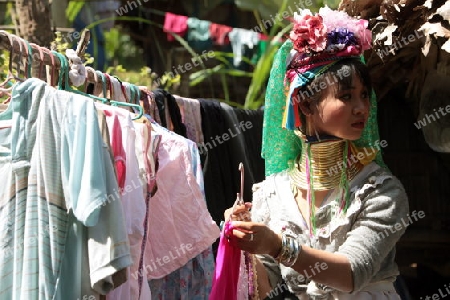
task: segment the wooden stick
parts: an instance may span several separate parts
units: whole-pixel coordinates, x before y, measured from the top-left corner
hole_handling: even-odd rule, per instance
[[[84,55],[88,45],[90,41],[90,30],[88,29],[84,29],[82,32],[80,40],[77,46],[76,52],[78,57],[79,57],[83,60]]]

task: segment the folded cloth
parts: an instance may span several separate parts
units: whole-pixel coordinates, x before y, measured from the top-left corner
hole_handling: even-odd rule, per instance
[[[233,29],[234,28],[225,25],[212,23],[210,27],[210,35],[215,44],[220,45],[224,45],[229,44],[230,41],[228,35]]]
[[[188,17],[174,14],[167,12],[165,16],[164,26],[163,27],[163,31],[167,33],[167,37],[168,41],[174,41],[175,39],[171,33],[174,33],[183,36],[185,35],[188,29],[188,27],[187,23]]]

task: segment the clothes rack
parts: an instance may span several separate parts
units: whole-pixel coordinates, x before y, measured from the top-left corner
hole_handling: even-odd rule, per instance
[[[173,95],[161,89],[148,91],[141,86],[140,93],[152,101],[147,114],[154,130],[151,136],[158,137],[161,145],[153,149],[158,155],[154,158],[156,175],[147,176],[146,179],[158,180],[158,189],[148,189],[151,193],[152,201],[146,200],[148,211],[157,216],[164,216],[167,209],[165,205],[174,205],[174,211],[181,206],[181,200],[186,207],[194,208],[184,212],[178,217],[173,217],[171,229],[176,234],[169,234],[162,229],[169,219],[147,218],[145,238],[146,248],[140,248],[144,254],[137,273],[133,272],[130,279],[135,280],[134,274],[140,283],[147,281],[154,297],[164,297],[168,299],[192,299],[193,293],[199,293],[196,299],[207,299],[214,268],[214,246],[210,246],[218,232],[218,224],[222,217],[224,208],[228,208],[229,203],[234,201],[239,178],[237,168],[239,162],[244,162],[247,181],[244,193],[249,195],[252,183],[260,181],[259,174],[263,175],[263,164],[255,158],[260,154],[262,115],[262,111],[242,110],[222,105],[218,101],[210,99],[187,99],[182,97],[175,99]],[[32,60],[61,71],[68,70],[63,64],[59,65],[61,54],[56,55],[49,50],[34,44],[30,44]],[[23,39],[0,30],[0,49],[13,52],[15,60],[26,57]],[[181,229],[186,230],[186,226],[180,229],[178,224],[189,224],[195,227],[192,231],[207,228],[207,234],[197,234],[203,238],[203,244],[187,242],[200,249],[194,253],[191,248],[185,254],[179,246],[189,244],[185,241],[174,241],[172,237],[189,238],[189,233],[177,234]],[[99,72],[89,68],[86,81],[95,85],[93,95],[98,96],[102,94],[100,86],[95,84],[101,82]],[[186,204],[187,199],[179,199],[179,191],[184,189],[180,184],[193,184],[195,187],[190,197],[192,201]],[[88,32],[81,40],[77,47],[77,53],[81,58],[84,45],[90,40]],[[66,107],[56,105],[59,99],[41,111],[50,110],[66,111]],[[198,226],[192,222],[193,218],[186,213],[204,213],[197,221],[203,223]],[[134,187],[139,180],[129,176],[130,184],[123,182],[124,187]],[[170,263],[158,264],[170,251]],[[226,134],[231,141],[226,143],[216,141]],[[112,110],[112,107],[96,103],[100,110]],[[180,162],[189,162],[182,171],[179,167]],[[237,130],[239,125],[244,123],[246,131]],[[164,191],[175,193],[166,199]],[[136,199],[125,189],[127,197]],[[154,110],[158,111],[162,119],[153,118],[158,113]],[[186,180],[187,172],[194,180]],[[59,148],[45,144],[54,151]],[[158,228],[154,232],[147,228]],[[200,140],[199,133],[205,135]],[[183,222],[185,217],[191,222]],[[181,158],[179,162],[172,158]],[[123,297],[111,299],[128,299]],[[43,54],[42,61],[39,49]],[[119,114],[128,112],[121,110]],[[23,65],[17,64],[24,70]],[[203,204],[206,199],[207,207]],[[41,118],[44,122],[48,118]],[[181,183],[174,186],[174,182]],[[236,170],[231,166],[236,165]],[[22,45],[21,51],[19,40]]]
[[[33,62],[39,62],[44,66],[54,67],[56,78],[61,68],[59,58],[54,55],[49,49],[27,41],[15,35],[2,30],[0,30],[0,48],[9,51],[9,52],[19,56],[19,67],[25,69],[27,65]],[[77,45],[76,52],[78,57],[82,58],[89,43],[90,37],[90,31],[86,29],[82,32],[80,40]],[[86,82],[89,83],[99,83],[97,74],[95,69],[90,68],[86,68],[87,73]],[[28,54],[28,58],[24,67],[22,61]],[[145,93],[140,93],[140,97],[141,101],[145,97]],[[32,49],[31,54],[29,54],[27,49]],[[29,48],[24,50],[25,45]],[[113,76],[113,75],[106,74],[106,75]],[[31,62],[29,61],[31,57]]]

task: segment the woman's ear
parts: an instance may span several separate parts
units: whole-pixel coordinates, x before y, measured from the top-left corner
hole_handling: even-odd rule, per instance
[[[309,116],[313,114],[312,108],[309,99],[305,99],[299,103],[299,108],[302,114],[306,116]]]

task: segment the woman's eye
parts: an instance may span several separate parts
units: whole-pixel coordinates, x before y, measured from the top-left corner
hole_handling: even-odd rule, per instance
[[[340,99],[344,101],[347,101],[351,99],[351,94],[349,93],[347,94],[343,94],[339,96],[339,100]]]

